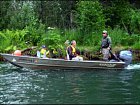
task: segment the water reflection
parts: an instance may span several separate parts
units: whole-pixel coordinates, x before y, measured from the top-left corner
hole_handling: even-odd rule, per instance
[[[90,70],[86,71],[82,70],[77,70],[75,71],[71,70],[65,71],[67,70],[32,70],[15,68],[14,66],[7,64],[3,63],[5,64],[0,64],[0,103],[3,104],[42,104],[46,103],[51,104],[64,104],[62,103],[69,104],[74,104],[72,103],[81,104],[103,104],[119,103],[117,104],[126,103],[140,103],[140,95],[139,97],[140,91],[139,92],[140,87],[140,69],[134,70],[136,69],[127,69],[118,71],[116,70],[93,70],[95,71]]]

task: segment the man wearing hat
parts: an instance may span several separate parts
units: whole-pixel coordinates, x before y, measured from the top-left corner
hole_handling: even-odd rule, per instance
[[[101,44],[101,48],[102,50],[101,49],[103,56],[103,60],[108,61],[109,55],[111,48],[111,39],[108,34],[106,30],[104,30],[102,34],[103,36]]]
[[[40,52],[41,56],[41,57],[46,58],[46,55],[50,54],[48,53],[50,52],[45,49],[47,49],[45,45],[42,45],[42,48]]]

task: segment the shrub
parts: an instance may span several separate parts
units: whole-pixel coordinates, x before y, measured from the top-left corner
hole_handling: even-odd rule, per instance
[[[52,30],[48,30],[48,32],[42,36],[42,42],[39,44],[46,44],[47,45],[49,49],[55,49],[59,48],[62,49],[63,48],[61,44],[62,44],[62,39],[60,33],[61,32],[57,29],[50,29]]]
[[[12,51],[18,49],[22,49],[28,46],[26,45],[25,40],[25,38],[24,40],[26,33],[27,35],[27,31],[25,30],[7,30],[9,29],[2,31],[0,33],[0,44],[3,46],[0,46],[0,50],[3,52]]]

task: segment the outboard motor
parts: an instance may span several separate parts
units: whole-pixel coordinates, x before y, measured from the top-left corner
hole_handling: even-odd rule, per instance
[[[130,64],[132,61],[132,52],[128,50],[122,50],[124,51],[120,51],[119,55],[119,59],[120,59],[125,62],[126,66]]]

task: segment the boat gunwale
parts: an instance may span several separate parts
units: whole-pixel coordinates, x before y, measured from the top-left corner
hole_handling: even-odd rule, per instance
[[[121,61],[119,62],[113,62],[109,61],[111,62],[106,61],[92,60],[86,60],[80,61],[68,60],[56,58],[42,58],[30,56],[21,55],[23,56],[18,56],[11,54],[0,53],[2,56],[4,55],[16,57],[23,58],[30,58],[34,59],[47,60],[61,61],[70,62],[81,62],[85,63],[83,62],[87,63],[85,62],[89,63],[87,62],[92,63],[96,63],[94,62],[99,63],[113,63],[114,64],[115,63],[124,64],[126,63]]]

